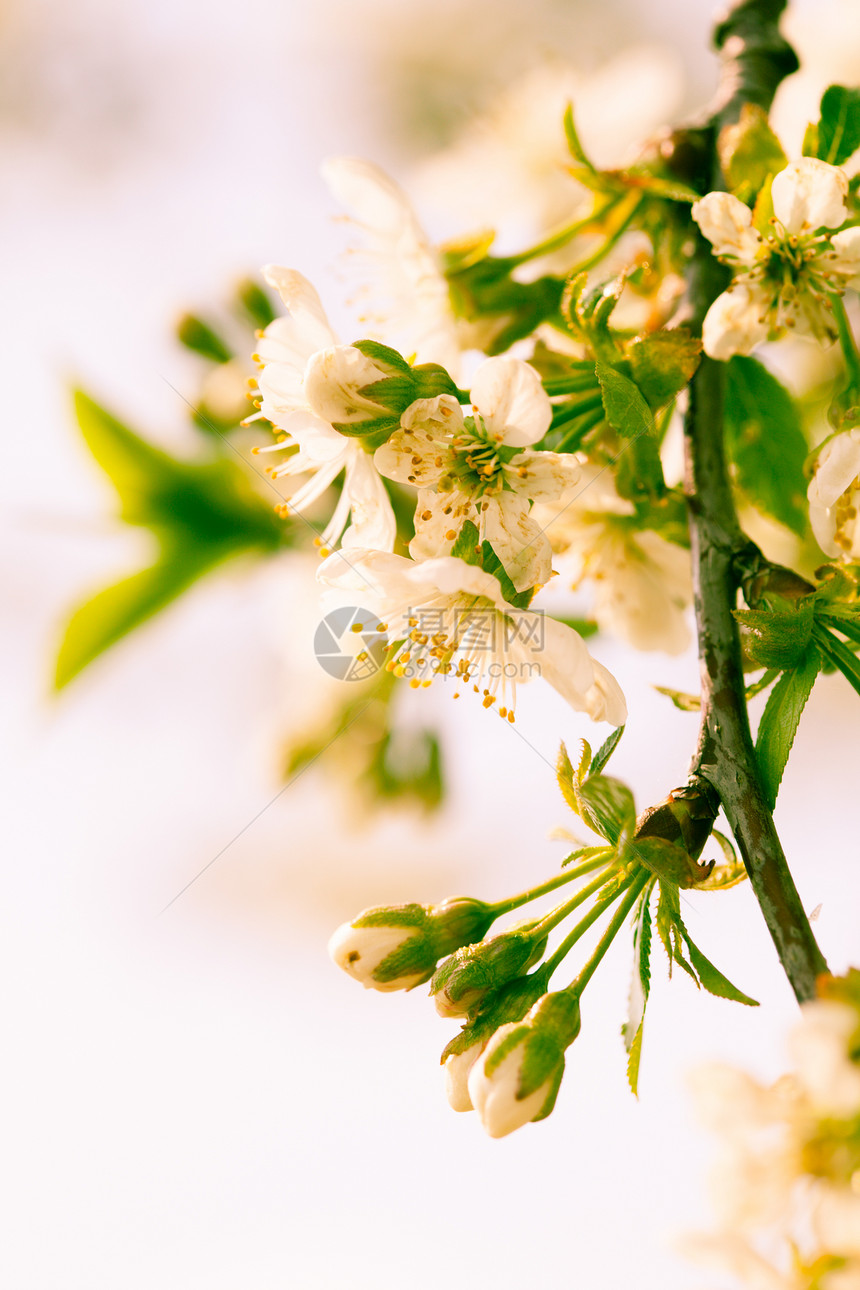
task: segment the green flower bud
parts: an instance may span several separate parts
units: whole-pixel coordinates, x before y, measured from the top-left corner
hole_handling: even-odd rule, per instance
[[[514,979],[491,997],[489,1004],[448,1043],[441,1056],[447,1098],[452,1109],[456,1111],[468,1111],[474,1109],[468,1090],[468,1079],[472,1069],[495,1033],[503,1024],[521,1021],[546,988],[546,975],[540,968],[534,974]]]
[[[486,933],[494,918],[491,907],[480,901],[458,896],[428,908],[416,903],[368,909],[338,929],[329,942],[329,952],[335,963],[368,988],[384,991],[413,988],[430,978],[439,960],[471,940],[480,940]]]
[[[535,937],[532,923],[525,927],[504,932],[486,941],[468,945],[451,955],[435,973],[431,986],[437,1011],[443,1017],[468,1015],[480,1008],[489,994],[524,973],[542,956],[546,943],[546,936]]]
[[[493,1137],[505,1136],[525,1123],[545,1118],[553,1109],[564,1071],[566,1049],[580,1032],[579,998],[566,992],[545,994],[530,1011],[523,1022],[503,1025],[494,1035],[482,1057],[473,1065],[468,1081],[468,1093],[486,1131]]]

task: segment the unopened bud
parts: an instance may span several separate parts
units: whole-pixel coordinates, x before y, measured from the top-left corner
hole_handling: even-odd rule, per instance
[[[492,1137],[503,1137],[528,1122],[544,1119],[553,1109],[564,1071],[566,1049],[578,1035],[580,1027],[579,1002],[575,996],[565,991],[544,995],[521,1022],[504,1024],[491,1039],[482,1057],[473,1065],[468,1081],[468,1093],[486,1131]]]
[[[546,974],[540,969],[532,975],[517,978],[492,996],[488,1007],[465,1025],[457,1036],[448,1043],[441,1056],[446,1094],[452,1110],[465,1112],[474,1109],[468,1090],[468,1078],[475,1063],[480,1057],[493,1035],[503,1024],[520,1021],[546,989]]]
[[[450,956],[435,973],[431,986],[437,1012],[444,1017],[465,1016],[478,1010],[491,993],[525,972],[543,955],[547,937],[536,937],[532,926],[508,931],[480,943],[467,945]]]
[[[439,960],[472,940],[481,940],[495,917],[491,907],[480,901],[459,896],[427,908],[416,903],[368,909],[338,929],[329,942],[329,952],[335,963],[368,988],[386,991],[412,988],[430,978]]]

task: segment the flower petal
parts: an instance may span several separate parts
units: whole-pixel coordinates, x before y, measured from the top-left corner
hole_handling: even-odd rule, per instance
[[[846,285],[856,289],[860,283],[860,227],[853,227],[834,234],[830,240],[833,252],[833,257],[825,257],[823,268],[827,273],[835,273],[846,279]]]
[[[703,326],[703,342],[705,353],[714,359],[726,360],[736,354],[747,355],[758,344],[767,338],[769,328],[762,316],[770,301],[759,289],[739,279],[730,290],[724,292],[714,301],[706,315]]]
[[[479,505],[481,539],[489,541],[517,590],[521,591],[549,581],[552,573],[552,553],[549,541],[536,521],[530,516],[527,498],[508,492],[503,492],[493,497],[485,498]]]
[[[343,546],[374,549],[384,552],[393,552],[396,535],[396,520],[388,493],[371,455],[367,453],[358,441],[349,443],[344,489],[350,499],[351,523],[343,537]]]
[[[712,244],[715,255],[735,260],[744,265],[752,265],[762,241],[752,226],[752,211],[735,196],[722,192],[711,192],[691,206],[692,218],[698,223],[702,233]]]
[[[477,515],[474,504],[469,496],[457,490],[439,493],[429,489],[421,489],[418,494],[414,521],[415,535],[409,545],[410,553],[415,560],[427,560],[449,554],[466,520],[477,521]]]
[[[837,228],[848,218],[844,200],[848,192],[848,180],[842,170],[816,158],[803,157],[775,175],[772,186],[773,211],[790,235],[810,232],[821,227]]]
[[[304,347],[307,355],[319,349],[325,348],[337,343],[337,338],[330,325],[317,292],[310,282],[298,271],[275,265],[268,265],[262,271],[267,282],[278,290],[282,300],[289,312],[294,328],[294,342]],[[283,328],[279,334],[283,337]]]
[[[506,480],[514,492],[536,501],[562,501],[582,477],[582,466],[578,457],[572,454],[526,449],[514,457],[503,467]]]
[[[485,422],[489,431],[508,446],[525,446],[537,442],[546,433],[552,418],[552,407],[536,370],[519,359],[494,357],[481,364],[475,373],[471,388],[472,403]]]

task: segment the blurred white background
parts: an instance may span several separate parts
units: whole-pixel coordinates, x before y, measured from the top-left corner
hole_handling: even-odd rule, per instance
[[[170,324],[184,307],[217,305],[235,277],[273,259],[302,269],[333,302],[342,288],[330,267],[343,241],[317,167],[329,153],[358,152],[407,175],[490,91],[551,54],[592,70],[627,43],[664,44],[684,75],[679,110],[700,105],[714,84],[709,3],[573,4],[440,3],[282,4],[269,0],[214,6],[191,0],[115,6],[104,0],[4,0],[0,9],[0,142],[6,422],[2,578],[7,840],[2,914],[3,1283],[19,1290],[283,1290],[367,1290],[589,1285],[676,1290],[703,1282],[671,1254],[671,1232],[709,1224],[703,1175],[710,1148],[689,1115],[683,1072],[715,1055],[776,1076],[794,1007],[749,890],[689,898],[686,919],[701,948],[765,1006],[755,1011],[698,995],[687,978],[667,982],[658,950],[638,1103],[627,1092],[620,1038],[630,964],[621,941],[586,994],[583,1023],[554,1116],[499,1143],[485,1138],[475,1118],[450,1113],[442,1092],[437,1056],[453,1032],[421,997],[365,994],[329,964],[324,947],[332,928],[367,904],[467,893],[493,900],[542,878],[565,852],[545,835],[568,819],[551,771],[559,738],[603,737],[537,685],[522,694],[516,730],[430,693],[419,697],[445,725],[453,797],[437,820],[401,815],[364,827],[343,811],[324,761],[281,794],[277,744],[312,675],[313,608],[293,609],[303,577],[289,560],[225,568],[53,698],[49,681],[62,625],[74,604],[146,558],[146,538],[114,521],[114,494],[85,451],[71,420],[68,385],[77,380],[142,431],[181,452],[192,440],[177,389],[193,394],[194,368],[170,340]],[[857,958],[856,719],[841,678],[818,683],[781,793],[778,817],[806,907],[823,906],[817,927],[834,970]],[[675,711],[651,686],[696,689],[696,661],[637,656],[600,640],[594,649],[625,685],[633,716],[613,766],[646,805],[685,777],[696,719]],[[788,133],[801,127],[827,80],[859,78],[857,6],[843,2],[796,7],[809,65],[779,104]],[[223,853],[165,914],[158,913],[217,853]]]

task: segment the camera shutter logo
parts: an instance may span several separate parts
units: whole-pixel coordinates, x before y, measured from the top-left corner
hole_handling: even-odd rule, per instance
[[[319,624],[314,635],[314,651],[320,666],[330,675],[342,681],[362,681],[375,675],[385,664],[387,637],[376,614],[360,607],[343,607],[331,611]]]

